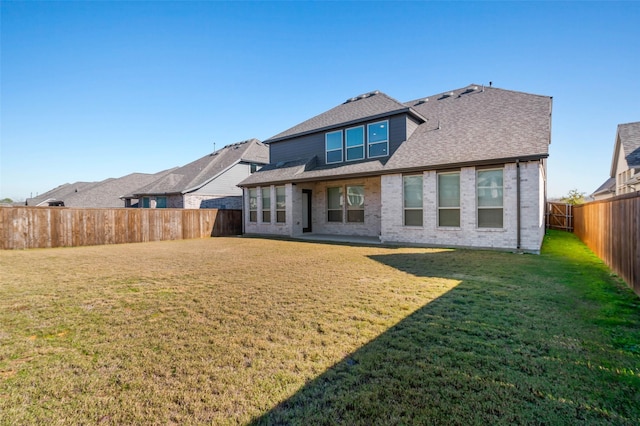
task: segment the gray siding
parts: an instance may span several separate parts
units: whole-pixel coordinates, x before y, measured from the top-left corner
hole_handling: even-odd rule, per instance
[[[242,190],[236,185],[250,175],[250,165],[241,163],[235,165],[201,188],[193,192],[193,194],[206,195],[234,195],[238,196],[242,195]]]
[[[413,133],[419,125],[421,123],[419,123],[413,118],[409,116],[407,116],[406,124],[407,128],[406,135],[407,140]]]
[[[271,165],[281,162],[312,158],[317,155],[318,161],[318,165],[325,165],[325,131],[289,140],[277,142],[269,144]],[[389,154],[392,155],[395,151],[407,138],[407,133],[408,125],[412,126],[412,132],[418,124],[408,118],[406,114],[402,114],[385,119],[389,121]],[[365,134],[367,124],[384,120],[379,119],[361,123],[365,128]],[[353,127],[357,124],[351,124],[347,127]]]

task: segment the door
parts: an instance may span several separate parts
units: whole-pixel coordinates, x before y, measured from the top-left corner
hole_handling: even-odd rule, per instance
[[[312,194],[311,190],[302,189],[302,222],[303,232],[312,232],[312,219],[311,214],[312,210],[311,206]]]

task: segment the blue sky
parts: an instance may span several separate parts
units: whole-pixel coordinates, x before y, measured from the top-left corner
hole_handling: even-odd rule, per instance
[[[20,201],[65,183],[95,181],[136,172],[153,173],[190,162],[228,144],[254,137],[263,140],[361,93],[378,89],[403,102],[476,83],[554,97],[552,141],[548,166],[549,197],[560,196],[575,188],[589,195],[608,177],[617,125],[640,120],[640,2],[628,2],[166,2],[18,2],[3,0],[0,4],[1,19],[0,130],[0,196]]]

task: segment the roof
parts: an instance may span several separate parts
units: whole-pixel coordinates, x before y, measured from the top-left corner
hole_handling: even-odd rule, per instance
[[[131,196],[138,197],[143,195],[187,193],[198,189],[210,182],[220,174],[239,162],[267,164],[269,160],[268,147],[255,138],[229,145],[177,169],[147,185],[133,190]]]
[[[610,177],[591,194],[591,196],[602,195],[606,194],[611,193],[615,195],[616,189],[616,178],[612,177]]]
[[[623,124],[618,125],[618,136],[624,151],[625,158],[630,169],[631,168],[640,167],[640,122],[635,122],[631,123]]]
[[[401,109],[396,101],[382,93],[355,101],[345,103],[271,138],[268,142],[273,142],[305,133],[325,131],[329,122],[334,127],[348,125],[356,117],[360,120],[371,118],[363,115],[366,111],[399,113],[403,111],[422,118],[421,123],[409,138],[388,158],[351,163],[316,167],[314,159],[302,159],[298,162],[307,166],[282,164],[267,166],[241,182],[241,186],[263,183],[278,183],[290,181],[318,180],[329,177],[345,177],[373,175],[413,170],[436,169],[521,160],[547,158],[551,132],[551,97],[476,85],[471,85],[463,88],[404,103]],[[369,108],[374,101],[381,109]],[[351,121],[338,123],[340,119]]]
[[[339,126],[343,126],[372,118],[380,118],[402,113],[408,113],[416,117],[420,121],[424,121],[424,118],[409,106],[398,101],[379,91],[374,91],[348,99],[343,103],[327,111],[301,123],[272,137],[265,141],[266,144],[303,135],[331,129]]]
[[[173,170],[169,169],[155,174],[134,173],[118,178],[111,178],[96,182],[83,182],[67,183],[36,197],[27,199],[27,205],[47,205],[50,203],[63,202],[66,207],[107,208],[123,207],[121,196],[131,190],[154,181]]]

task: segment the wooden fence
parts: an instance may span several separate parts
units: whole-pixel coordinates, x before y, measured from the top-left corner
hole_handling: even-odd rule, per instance
[[[548,229],[562,230],[572,232],[573,230],[573,220],[572,205],[564,203],[559,203],[549,202],[547,204],[546,225]]]
[[[574,233],[599,257],[617,274],[640,296],[640,191],[632,194],[621,195],[613,198],[574,206]]]
[[[154,209],[132,208],[97,209],[53,207],[1,207],[0,212],[0,241],[2,249],[20,249],[81,246],[201,238],[214,236],[237,235],[242,233],[241,210],[196,209]]]

